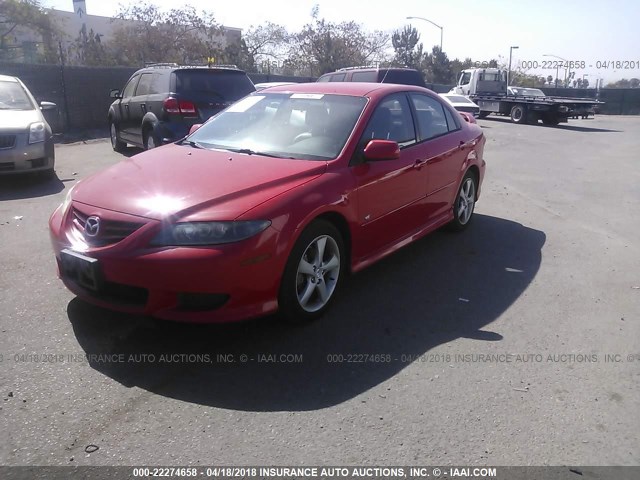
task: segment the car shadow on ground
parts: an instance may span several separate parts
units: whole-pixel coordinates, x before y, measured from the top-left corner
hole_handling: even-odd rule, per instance
[[[0,175],[0,201],[32,198],[46,196],[56,194],[64,189],[64,182],[69,181],[74,181],[77,179],[60,179],[57,175],[47,176],[38,172],[32,173],[5,175]]]
[[[129,387],[136,386],[156,394],[198,404],[249,411],[303,411],[324,408],[351,399],[397,374],[419,356],[439,345],[462,337],[485,341],[499,341],[503,336],[486,328],[523,294],[539,270],[546,234],[509,220],[476,214],[472,225],[462,235],[439,231],[411,245],[351,278],[333,308],[324,318],[310,325],[293,327],[280,322],[276,316],[231,325],[188,325],[119,314],[91,306],[77,299],[69,303],[67,312],[77,339],[94,369]],[[99,354],[124,354],[127,361],[122,363],[106,361]],[[260,362],[260,358],[275,359],[277,363]],[[299,355],[300,362],[290,355]],[[370,362],[365,355],[373,355]]]
[[[588,127],[577,125],[570,120],[569,123],[555,125],[545,125],[541,122],[534,124],[530,124],[533,126],[537,126],[549,128],[553,128],[562,130],[582,132],[607,133],[621,133],[622,131],[618,130]],[[493,115],[483,119],[483,120],[507,123],[513,123],[508,116],[502,117]],[[573,122],[579,122],[586,121],[586,119],[582,120],[573,120]]]

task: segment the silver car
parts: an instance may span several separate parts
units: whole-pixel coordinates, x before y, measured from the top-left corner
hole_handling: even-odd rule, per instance
[[[51,128],[42,114],[42,110],[56,109],[56,104],[49,102],[41,102],[39,106],[34,98],[26,87],[18,78],[0,75],[0,175],[33,172],[42,172],[46,174],[53,174],[55,161],[53,140]]]

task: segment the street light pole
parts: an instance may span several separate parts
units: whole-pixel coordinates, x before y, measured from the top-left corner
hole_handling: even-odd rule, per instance
[[[409,16],[405,18],[408,19],[417,19],[425,21],[431,24],[440,29],[440,50],[442,53],[443,43],[443,27],[439,25],[428,19],[421,17]]]
[[[513,49],[517,49],[520,47],[516,46],[511,46],[510,48],[509,63],[507,75],[507,88],[510,84],[511,78],[511,69],[512,55],[512,51]]]

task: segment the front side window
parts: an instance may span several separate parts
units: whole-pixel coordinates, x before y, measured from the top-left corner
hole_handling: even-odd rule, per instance
[[[132,96],[133,96],[134,91],[137,84],[138,78],[139,80],[139,75],[135,75],[137,76],[132,77],[127,84],[124,89],[122,94],[123,98],[128,98]]]
[[[471,73],[469,72],[463,72],[461,75],[459,82],[459,85],[465,85],[469,83],[471,78]]]
[[[404,94],[395,94],[389,96],[382,100],[375,110],[371,117],[361,140],[361,146],[364,148],[368,142],[373,139],[391,140],[395,141],[402,147],[415,143],[416,139],[413,120],[408,102]]]
[[[259,93],[244,98],[213,118],[186,139],[192,145],[204,148],[229,150],[244,153],[296,159],[317,160],[328,160],[336,158],[342,150],[366,104],[366,98],[354,96],[298,93]]]
[[[439,136],[448,133],[449,129],[444,107],[439,101],[427,95],[411,93],[410,97],[416,112],[420,140],[425,140]]]
[[[0,81],[0,110],[32,110],[35,108],[31,100],[21,85],[16,82]]]

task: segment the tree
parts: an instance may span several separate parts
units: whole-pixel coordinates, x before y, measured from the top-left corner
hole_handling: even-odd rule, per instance
[[[622,79],[612,83],[607,83],[606,88],[640,88],[640,79],[636,78],[626,79]]]
[[[441,50],[439,46],[434,46],[432,49],[432,53],[427,55],[424,69],[425,71],[426,77],[429,82],[446,84],[451,83],[457,72],[453,72],[451,68],[450,62],[446,54]]]
[[[395,54],[393,61],[397,66],[404,66],[412,68],[419,68],[424,59],[423,48],[423,44],[419,43],[420,36],[417,30],[413,27],[409,25],[404,27],[402,31],[398,30],[394,31],[391,38],[392,43]]]
[[[289,53],[287,59],[287,66],[294,69],[296,73],[317,76],[340,68],[374,63],[384,58],[384,49],[388,43],[389,37],[384,32],[376,31],[371,33],[365,32],[359,24],[353,21],[337,23],[331,22],[319,17],[319,9],[317,4],[312,11],[312,21],[304,26],[301,31],[292,36]]]
[[[547,82],[550,86],[552,84],[554,79],[552,75],[548,75],[546,78],[546,84]]]
[[[253,69],[257,67],[257,69],[269,73],[279,70],[280,66],[278,61],[283,60],[286,54],[290,35],[286,29],[282,26],[268,21],[266,24],[255,27],[251,26],[244,35],[243,41],[245,42],[247,59]]]
[[[121,8],[116,17],[127,22],[121,22],[114,30],[113,50],[120,64],[141,65],[150,62],[167,62],[203,64],[211,57],[216,58],[223,55],[222,38],[224,31],[216,22],[212,14],[205,12],[197,13],[191,5],[162,12],[155,4],[142,3]]]
[[[84,23],[76,39],[70,48],[68,53],[69,63],[90,66],[103,66],[114,65],[115,61],[109,50],[102,42],[101,35],[97,34],[91,28],[88,33]]]
[[[44,49],[44,61],[48,63],[55,63],[58,59],[56,47],[56,39],[62,34],[59,28],[46,13],[38,0],[0,0],[0,58],[13,58],[15,49],[11,41],[20,31],[29,31],[41,36]]]

